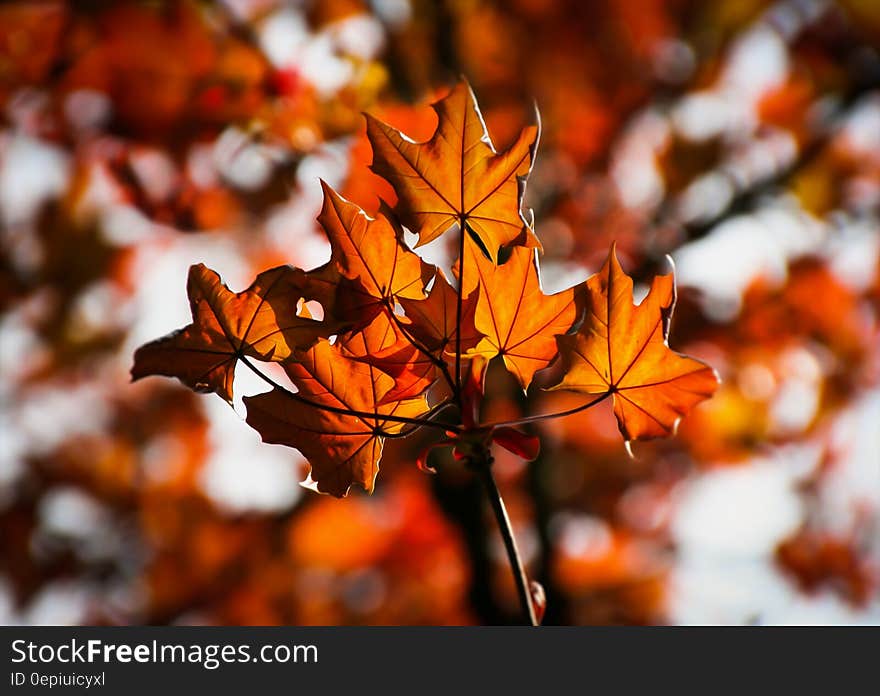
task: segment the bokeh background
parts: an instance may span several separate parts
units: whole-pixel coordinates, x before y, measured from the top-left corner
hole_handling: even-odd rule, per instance
[[[204,261],[238,291],[260,270],[285,262],[309,268],[327,259],[328,246],[316,229],[321,177],[370,211],[391,191],[371,173],[361,111],[368,110],[418,138],[430,136],[435,122],[429,104],[462,74],[471,81],[496,144],[503,147],[540,106],[544,134],[527,195],[542,241],[545,290],[576,282],[597,269],[613,239],[638,288],[674,258],[681,292],[670,344],[715,365],[724,381],[717,395],[685,420],[676,439],[640,444],[628,458],[609,410],[598,408],[540,427],[544,453],[529,466],[499,451],[496,469],[530,571],[548,593],[547,624],[880,623],[880,4],[874,0],[607,0],[383,0],[80,2],[6,2],[0,11],[0,623],[460,624],[518,621],[517,600],[497,531],[478,482],[449,459],[437,459],[438,476],[424,475],[413,465],[420,439],[390,442],[375,493],[336,500],[300,488],[304,463],[296,451],[266,444],[217,396],[197,396],[166,378],[129,383],[132,352],[138,345],[187,323],[186,270]],[[579,397],[535,392],[525,399],[500,372],[490,375],[488,418],[514,417],[580,403]],[[261,390],[242,373],[239,393]]]

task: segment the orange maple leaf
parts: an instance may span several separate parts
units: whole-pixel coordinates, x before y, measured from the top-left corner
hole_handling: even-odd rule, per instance
[[[340,318],[360,320],[361,325],[367,322],[384,307],[393,307],[393,302],[402,299],[420,300],[425,297],[425,287],[434,275],[435,269],[407,247],[402,238],[403,231],[395,221],[380,211],[376,218],[370,218],[359,206],[344,199],[323,181],[324,203],[318,219],[331,244],[331,259],[326,265],[309,273],[309,289],[311,298],[320,301],[325,310]]]
[[[372,493],[382,453],[385,436],[399,434],[405,425],[394,417],[414,418],[428,411],[425,396],[388,402],[382,400],[395,386],[395,380],[380,369],[360,359],[388,343],[388,321],[380,315],[364,330],[353,333],[343,342],[320,341],[310,349],[284,364],[285,371],[299,391],[293,394],[276,388],[269,392],[245,398],[248,424],[259,432],[264,442],[296,447],[311,464],[311,477],[319,491],[340,497],[345,496],[352,484]]]
[[[399,301],[405,313],[406,320],[405,331],[428,350],[439,355],[455,347],[457,334],[461,334],[460,346],[463,351],[475,346],[480,337],[474,325],[474,317],[476,306],[476,293],[467,293],[462,302],[462,316],[458,317],[458,290],[451,285],[442,271],[438,270],[427,298],[420,300],[401,298]]]
[[[394,387],[378,400],[380,404],[411,398],[422,394],[437,380],[440,361],[436,355],[418,343],[412,341],[406,332],[405,317],[399,317],[386,307],[368,326],[369,350],[361,352],[357,348],[353,351],[347,347],[357,333],[352,332],[342,337],[341,342],[346,352],[356,359],[376,367],[395,379]]]
[[[367,134],[373,149],[372,170],[392,184],[398,196],[397,212],[405,225],[419,235],[418,247],[428,243],[456,225],[467,228],[490,257],[495,258],[499,247],[515,242],[524,242],[531,246],[540,246],[521,210],[521,203],[527,177],[531,169],[541,129],[537,125],[526,127],[508,151],[498,154],[494,148],[470,86],[463,80],[442,100],[433,105],[439,120],[437,130],[429,141],[418,144],[390,126],[367,115]]]
[[[501,356],[506,367],[517,379],[524,390],[528,389],[535,372],[548,366],[558,353],[555,337],[569,331],[575,323],[579,314],[574,287],[551,295],[544,294],[541,285],[536,250],[524,247],[513,247],[509,259],[501,265],[495,265],[481,254],[473,252],[473,244],[466,247],[465,275],[470,273],[473,281],[463,283],[463,287],[473,282],[477,289],[474,326],[484,336],[477,345],[469,351],[468,356],[479,354],[488,360],[496,356]]]
[[[234,369],[237,361],[242,355],[266,361],[280,361],[289,359],[295,349],[309,348],[319,337],[334,334],[338,327],[330,322],[319,322],[298,313],[297,307],[303,296],[304,271],[288,266],[282,266],[261,273],[249,288],[239,293],[233,293],[222,282],[218,274],[201,264],[190,267],[187,289],[194,323],[169,335],[144,345],[136,351],[131,372],[134,381],[149,375],[163,375],[175,377],[196,391],[215,392],[227,401],[232,402]]]
[[[671,351],[667,343],[669,325],[675,301],[674,274],[655,277],[648,295],[639,305],[633,305],[633,281],[623,272],[613,244],[602,270],[586,281],[588,311],[585,320],[576,334],[557,338],[565,374],[554,389],[569,389],[592,394],[612,394],[619,428],[626,441],[672,435],[680,418],[698,403],[710,397],[717,388],[718,378],[714,370],[702,362]]]

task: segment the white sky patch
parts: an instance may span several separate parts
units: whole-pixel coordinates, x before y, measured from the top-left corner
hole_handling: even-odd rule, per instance
[[[113,105],[110,99],[104,94],[98,91],[89,89],[78,89],[68,95],[64,102],[64,112],[68,122],[78,131],[92,131],[101,128],[112,115]]]
[[[814,417],[819,407],[819,382],[798,378],[792,378],[783,382],[770,407],[769,417],[771,422],[771,429],[774,434],[787,435],[800,433],[807,427]]]
[[[12,486],[24,472],[24,467],[22,459],[27,449],[27,443],[21,434],[17,433],[10,413],[5,409],[0,409],[0,510],[12,501],[14,493]]]
[[[802,519],[802,504],[794,488],[795,477],[801,472],[792,463],[798,459],[794,450],[772,460],[752,462],[749,466],[732,466],[711,471],[683,484],[676,494],[672,531],[683,557],[696,556],[724,561],[737,559],[765,557],[773,551],[778,542],[796,529]]]
[[[829,591],[807,596],[765,560],[745,559],[722,566],[693,557],[683,560],[676,566],[671,581],[669,606],[674,623],[686,625],[735,625],[756,623],[766,625],[875,625],[880,623],[880,607],[877,603],[866,609],[856,610]]]
[[[784,83],[789,73],[789,59],[786,43],[776,30],[766,25],[759,24],[738,38],[730,49],[720,83],[724,88],[733,90],[741,100],[756,101],[767,91]]]
[[[736,625],[765,622],[767,609],[787,604],[792,592],[785,581],[765,559],[742,559],[722,564],[695,556],[681,558],[675,566],[670,580],[668,606],[672,623],[683,625]]]
[[[346,175],[350,145],[350,139],[341,139],[321,146],[317,151],[304,157],[296,172],[296,191],[284,204],[276,207],[271,211],[265,224],[265,229],[268,241],[289,259],[290,263],[308,270],[324,264],[330,257],[330,246],[326,236],[318,228],[316,219],[322,207],[323,197],[320,182],[321,178],[334,188],[340,187]]]
[[[219,398],[206,398],[205,411],[210,422],[209,437],[212,449],[200,473],[200,483],[207,494],[223,507],[236,511],[254,510],[275,511],[288,509],[302,493],[298,463],[304,459],[294,450],[287,447],[262,443],[259,434],[245,423],[239,414]],[[242,380],[238,379],[240,373],[250,370],[243,366],[237,368],[236,387],[241,390]]]
[[[711,219],[720,213],[728,206],[734,195],[734,188],[730,179],[719,172],[712,171],[699,177],[690,184],[682,194],[678,202],[678,217],[683,221],[688,223],[707,219]]]
[[[540,261],[540,277],[542,290],[547,294],[553,294],[569,288],[584,281],[590,274],[587,268],[580,264],[574,263],[566,263],[554,260],[547,260],[545,256]]]
[[[155,148],[140,148],[132,151],[129,155],[130,165],[139,182],[145,194],[152,200],[164,200],[171,196],[178,183],[178,178],[176,165],[168,154],[162,150]]]
[[[751,214],[730,218],[717,226],[704,238],[685,245],[674,253],[678,281],[681,285],[699,288],[711,300],[739,303],[743,292],[754,279],[764,277],[773,282],[781,282],[786,278],[788,262],[793,258],[819,249],[827,233],[825,226],[796,207],[780,201]]]
[[[726,97],[713,91],[706,90],[691,93],[685,96],[674,107],[671,114],[673,124],[678,132],[690,140],[697,142],[707,140],[723,133],[730,128],[736,115],[731,112],[731,105]]]
[[[880,621],[880,605],[875,601],[868,609],[856,610],[829,591],[806,596],[774,566],[773,554],[777,544],[800,527],[804,511],[795,486],[818,465],[821,449],[810,446],[780,448],[772,458],[738,466],[709,471],[681,484],[673,497],[672,534],[679,552],[671,580],[668,606],[673,623],[687,624],[874,624]],[[848,446],[823,489],[822,510],[837,510],[844,519],[838,521],[838,531],[847,531],[855,508],[854,499],[860,492],[875,509],[880,499],[880,436],[875,425],[880,417],[880,393],[874,392],[835,425],[836,439]]]
[[[339,56],[336,50],[336,44],[330,35],[322,32],[314,35],[306,45],[298,61],[297,67],[305,79],[314,85],[320,95],[326,98],[333,95],[352,81],[355,73],[353,64],[348,60]]]
[[[322,200],[320,181],[322,179],[336,189],[343,183],[348,170],[350,152],[352,140],[348,138],[342,138],[337,140],[324,143],[317,151],[303,158],[296,170],[296,179],[298,187],[309,195],[311,200]],[[320,209],[320,202],[316,208]]]
[[[413,12],[410,0],[372,0],[370,3],[374,11],[382,20],[386,24],[394,28],[401,27],[409,23]]]
[[[107,509],[94,498],[77,488],[62,486],[49,491],[40,501],[40,527],[34,543],[51,543],[55,540],[61,539],[70,544],[78,555],[88,561],[116,558],[122,549],[124,542],[118,526],[114,525],[112,516]]]
[[[253,191],[265,186],[273,172],[275,158],[281,153],[275,148],[260,143],[256,143],[250,135],[237,127],[228,127],[216,141],[213,148],[213,165],[222,176],[236,187],[248,191]]]
[[[612,178],[618,190],[622,203],[631,208],[649,207],[657,204],[662,198],[665,189],[662,176],[657,165],[656,156],[668,141],[670,135],[668,120],[658,112],[649,110],[637,116],[627,128],[623,138],[615,149],[612,166]]]
[[[364,14],[358,14],[343,19],[331,25],[328,29],[333,36],[337,45],[343,53],[365,60],[375,59],[382,51],[385,41],[385,33],[381,23],[370,15]]]
[[[28,444],[28,451],[38,455],[49,453],[70,437],[101,432],[110,414],[103,385],[95,383],[72,386],[31,388],[26,395],[20,397],[20,402],[13,415],[14,429]]]
[[[262,25],[260,29],[259,41],[262,49],[273,64],[278,67],[284,67],[294,62],[302,49],[309,39],[309,31],[304,15],[291,8],[287,8],[271,15]]]
[[[875,516],[880,515],[880,417],[880,389],[874,389],[838,418],[832,430],[832,441],[837,456],[828,478],[821,490],[821,502],[826,524],[837,533],[846,534],[851,531],[859,511],[872,510]],[[880,563],[880,539],[876,539],[874,546],[875,557]]]
[[[600,558],[610,551],[612,544],[612,535],[608,524],[601,518],[593,516],[569,513],[559,513],[552,518],[551,525],[551,532],[560,548],[568,556],[591,559]]]
[[[330,259],[330,246],[326,237],[319,232],[312,234],[304,234],[304,230],[312,230],[316,228],[315,218],[317,213],[314,203],[307,201],[305,197],[296,196],[286,204],[275,208],[270,214],[265,225],[267,237],[276,248],[283,251],[291,264],[306,269],[316,268]]]
[[[18,427],[17,414],[21,404],[16,397],[16,386],[30,369],[39,365],[46,350],[26,319],[26,305],[15,308],[0,319],[0,508],[10,501],[13,493],[11,487],[24,471],[22,460],[28,450],[27,435]]]
[[[0,625],[14,625],[18,623],[15,619],[14,604],[13,599],[13,593],[9,583],[4,576],[0,576]]]
[[[739,148],[724,164],[724,170],[740,189],[745,189],[760,181],[766,180],[793,161],[798,151],[796,142],[791,134],[780,130],[753,140]]]
[[[784,621],[784,614],[779,610],[790,602],[794,591],[772,565],[772,554],[778,542],[797,529],[803,516],[802,503],[795,490],[797,479],[815,463],[816,453],[807,448],[799,450],[792,448],[772,459],[710,471],[681,484],[674,496],[671,529],[679,554],[671,580],[668,605],[672,622],[684,624],[734,624]]]
[[[838,227],[830,238],[828,246],[831,259],[831,268],[838,280],[855,291],[863,291],[875,281],[878,269],[878,256],[880,256],[880,237],[876,221],[862,220],[853,221]]]
[[[683,137],[697,142],[720,136],[744,135],[753,131],[757,122],[755,107],[759,99],[769,90],[783,83],[788,78],[789,60],[786,43],[777,31],[766,24],[759,23],[736,40],[728,53],[725,68],[717,84],[711,88],[691,93],[682,98],[673,108],[671,114],[673,125]]]
[[[73,487],[60,487],[50,491],[40,500],[40,510],[41,526],[44,531],[61,536],[84,539],[95,535],[109,520],[107,513],[92,497]]]
[[[115,205],[104,211],[101,217],[101,233],[108,242],[121,246],[143,243],[153,236],[153,231],[159,227],[150,221],[143,213],[132,206],[126,205]]]
[[[69,158],[61,149],[39,140],[22,135],[0,138],[0,219],[9,227],[28,221],[45,201],[61,194],[66,187],[70,165]]]
[[[384,40],[380,24],[366,17],[370,24],[356,17],[329,25],[316,33],[310,33],[304,15],[290,7],[275,13],[262,25],[260,33],[260,45],[274,65],[283,68],[292,68],[316,88],[321,97],[329,97],[351,82],[355,75],[354,64],[342,55],[346,50],[355,56],[370,57],[380,50]],[[345,24],[355,21],[350,27]]]
[[[875,92],[863,98],[849,114],[843,128],[843,133],[847,146],[853,150],[855,155],[876,159],[880,156],[880,113],[880,94]]]
[[[20,615],[20,623],[24,625],[40,626],[45,625],[80,625],[85,621],[90,603],[96,590],[83,583],[67,581],[58,581],[47,585],[41,590]]]

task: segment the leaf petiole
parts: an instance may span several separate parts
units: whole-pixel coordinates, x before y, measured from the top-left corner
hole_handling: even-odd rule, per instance
[[[559,418],[574,414],[588,409],[600,403],[612,395],[613,391],[609,390],[598,397],[587,403],[564,411],[552,413],[535,415],[513,420],[481,424],[481,427],[489,428],[514,427],[530,423]]]
[[[240,360],[253,372],[265,382],[292,400],[308,405],[323,411],[360,418],[366,421],[381,421],[407,424],[419,427],[431,427],[447,431],[457,432],[461,430],[456,426],[438,423],[431,420],[401,416],[390,414],[372,413],[351,409],[332,406],[313,401],[289,390],[258,369],[245,356],[238,356]],[[380,429],[377,434],[384,437],[392,437],[396,436]],[[429,415],[435,415],[440,410],[433,412],[429,411]]]

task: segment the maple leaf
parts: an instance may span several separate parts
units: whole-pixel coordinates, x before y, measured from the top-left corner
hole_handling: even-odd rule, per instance
[[[601,271],[586,281],[588,308],[587,316],[577,333],[557,338],[565,375],[553,389],[569,389],[592,394],[612,394],[619,428],[626,441],[672,435],[680,418],[696,404],[710,397],[717,388],[718,378],[713,369],[702,362],[672,351],[667,344],[669,325],[675,301],[674,273],[655,277],[649,293],[639,305],[633,305],[633,281],[622,271],[614,244]]]
[[[237,361],[242,355],[268,361],[282,361],[290,358],[294,350],[308,348],[319,338],[335,332],[339,327],[331,322],[319,322],[298,313],[298,305],[303,296],[304,271],[288,266],[277,267],[259,274],[250,288],[235,294],[222,283],[218,274],[200,263],[190,268],[187,287],[193,322],[182,329],[143,346],[136,351],[131,372],[134,381],[150,375],[174,376],[196,391],[215,392],[227,401],[232,402],[234,369]]]
[[[432,286],[426,299],[414,300],[401,298],[399,302],[404,311],[408,322],[405,327],[406,332],[418,341],[428,350],[437,354],[442,354],[450,348],[456,346],[456,333],[461,333],[461,350],[466,350],[476,345],[480,337],[474,325],[477,294],[470,291],[462,300],[462,308],[460,322],[458,315],[458,291],[450,284],[442,270],[438,269]]]
[[[312,299],[316,299],[336,317],[348,319],[359,319],[362,324],[367,322],[384,307],[393,308],[393,302],[405,299],[421,299],[425,297],[425,287],[434,275],[435,269],[408,248],[402,238],[403,231],[394,220],[380,211],[376,218],[371,218],[357,205],[346,200],[323,181],[324,203],[318,219],[331,244],[331,259],[326,265],[309,273],[308,290]]]
[[[372,365],[394,378],[394,387],[378,400],[382,404],[414,397],[423,393],[436,381],[438,374],[438,358],[420,344],[414,343],[407,335],[403,317],[399,317],[386,308],[374,318],[366,334],[370,350],[361,351],[358,343],[353,350],[348,347],[350,342],[357,337],[357,332],[351,332],[339,340],[345,352],[355,359]]]
[[[524,390],[528,389],[535,372],[548,366],[558,353],[555,337],[569,331],[578,319],[579,311],[574,287],[551,295],[544,294],[541,285],[536,250],[524,247],[512,247],[509,259],[501,265],[495,265],[481,254],[475,253],[469,243],[466,248],[466,276],[469,271],[473,280],[462,282],[463,287],[473,284],[478,287],[474,319],[475,328],[484,336],[469,353],[470,357],[478,353],[488,360],[500,354],[506,367],[517,379]]]
[[[352,485],[358,485],[372,493],[386,434],[398,434],[404,425],[393,417],[415,418],[428,410],[424,396],[385,403],[381,400],[395,385],[394,379],[374,366],[359,359],[388,342],[388,323],[381,315],[362,331],[354,332],[343,342],[320,341],[292,361],[283,364],[285,371],[298,390],[295,394],[276,388],[270,392],[244,398],[248,423],[259,432],[264,442],[296,447],[311,464],[311,477],[318,491],[344,497]]]
[[[463,80],[443,99],[432,106],[438,116],[438,126],[432,138],[425,143],[416,143],[392,127],[367,115],[367,134],[373,149],[372,170],[392,184],[398,196],[397,211],[405,225],[418,234],[420,246],[434,240],[455,225],[467,228],[487,255],[494,259],[500,246],[522,241],[530,246],[540,246],[520,208],[527,176],[530,172],[540,133],[539,125],[526,127],[508,150],[499,154],[494,148],[470,86]]]
[[[366,355],[361,360],[376,367],[395,379],[395,386],[378,402],[381,404],[413,397],[423,393],[437,380],[437,365],[430,355],[423,352],[404,339],[377,353]]]

